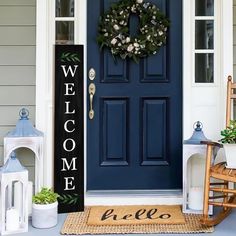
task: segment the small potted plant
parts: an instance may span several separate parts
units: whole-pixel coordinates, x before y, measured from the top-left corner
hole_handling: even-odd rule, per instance
[[[229,168],[236,169],[236,120],[231,120],[230,123],[230,125],[225,129],[221,131],[221,134],[223,137],[220,141],[223,143],[225,152],[226,160],[227,164],[227,168]]]
[[[32,208],[32,226],[36,228],[49,228],[54,227],[57,223],[57,215],[58,203],[57,199],[59,196],[58,194],[53,192],[52,189],[43,187],[40,192],[35,195],[32,200],[33,201]]]

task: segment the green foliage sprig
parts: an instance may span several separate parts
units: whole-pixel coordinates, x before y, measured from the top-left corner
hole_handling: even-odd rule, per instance
[[[166,42],[167,32],[170,22],[160,10],[157,6],[149,2],[143,2],[143,0],[121,0],[116,3],[112,4],[111,8],[100,18],[98,32],[97,40],[100,48],[107,47],[111,50],[113,57],[119,56],[123,59],[127,58],[131,58],[137,63],[139,59],[156,53]],[[132,13],[138,16],[140,20],[139,27],[139,33],[133,38],[129,33],[129,18]]]
[[[59,197],[59,201],[64,204],[71,205],[75,205],[79,203],[79,194],[73,193],[75,194],[63,194]]]
[[[63,52],[61,55],[61,62],[80,62],[79,55],[77,53]]]
[[[58,197],[61,197],[56,193],[54,193],[52,189],[48,188],[45,188],[45,187],[41,189],[41,191],[34,196],[33,197],[32,199],[33,203],[38,204],[43,204],[41,205],[50,204],[56,202]]]
[[[220,141],[223,143],[235,144],[236,142],[236,120],[231,120],[230,123],[230,125],[225,129],[221,131],[221,134],[223,137]]]

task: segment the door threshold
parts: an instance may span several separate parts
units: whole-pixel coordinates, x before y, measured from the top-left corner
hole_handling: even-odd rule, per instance
[[[126,190],[119,190],[115,191],[87,191],[85,194],[85,206],[98,205],[178,205],[182,204],[183,200],[182,190]]]

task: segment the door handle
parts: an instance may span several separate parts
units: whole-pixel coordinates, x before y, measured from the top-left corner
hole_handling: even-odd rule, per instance
[[[96,91],[96,87],[94,83],[91,83],[89,86],[88,90],[89,94],[89,103],[90,105],[89,112],[88,116],[89,114],[89,118],[91,121],[94,117],[93,103],[94,97]]]

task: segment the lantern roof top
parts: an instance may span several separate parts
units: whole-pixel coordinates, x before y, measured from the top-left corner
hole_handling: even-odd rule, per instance
[[[17,123],[15,128],[6,135],[6,137],[36,137],[43,136],[43,133],[35,128],[33,126],[28,117],[29,116],[29,112],[26,108],[22,108],[19,113],[20,117],[20,118]]]
[[[192,135],[189,139],[185,140],[184,139],[184,144],[197,144],[195,145],[201,144],[201,141],[210,141],[210,140],[206,138],[202,130],[203,126],[201,122],[199,121],[198,121],[194,123],[194,131]]]
[[[16,158],[16,155],[14,151],[13,151],[10,156],[10,157],[7,161],[4,166],[0,168],[0,173],[5,173],[18,172],[27,171],[25,167],[21,165],[20,161]]]

